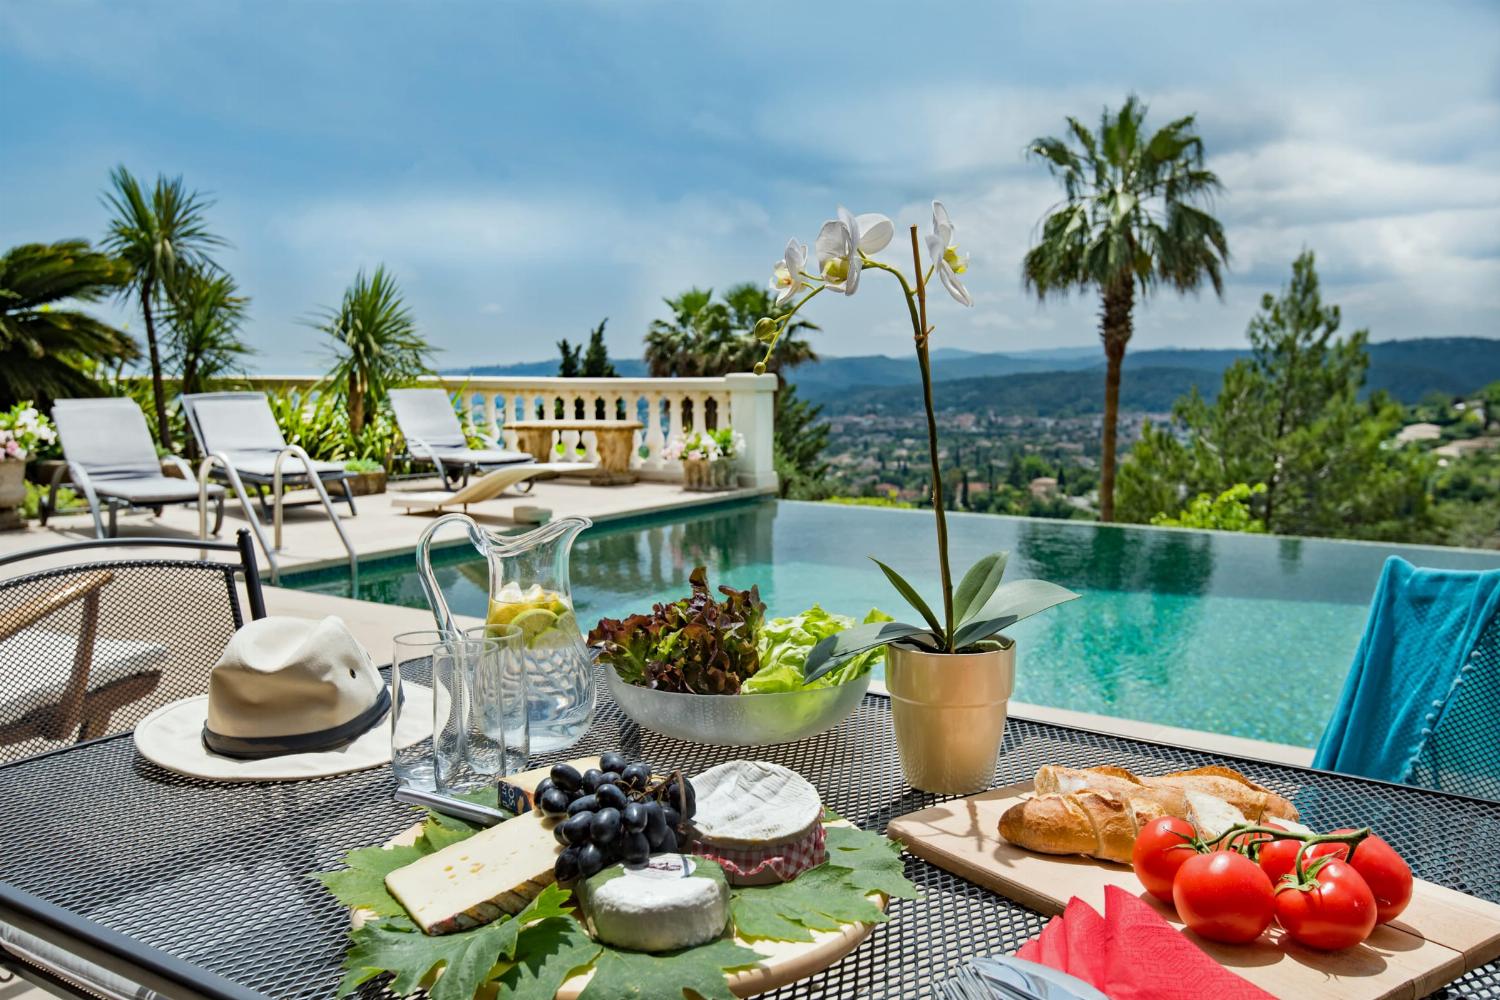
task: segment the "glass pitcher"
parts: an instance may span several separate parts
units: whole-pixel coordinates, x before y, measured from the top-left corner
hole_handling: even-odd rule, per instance
[[[544,753],[569,747],[583,736],[591,724],[595,705],[595,684],[593,663],[574,613],[569,582],[569,561],[573,541],[592,521],[579,515],[560,518],[519,536],[485,531],[466,514],[452,513],[435,519],[420,536],[416,556],[420,579],[440,629],[457,631],[446,601],[435,579],[430,558],[431,539],[442,526],[455,520],[465,524],[471,543],[489,561],[489,594],[486,624],[514,626],[522,632],[521,654],[525,664],[531,752]]]

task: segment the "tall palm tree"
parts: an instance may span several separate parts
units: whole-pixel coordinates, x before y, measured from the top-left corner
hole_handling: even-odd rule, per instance
[[[210,380],[240,369],[242,358],[255,352],[240,337],[240,329],[246,318],[249,299],[238,294],[236,282],[227,273],[190,269],[179,273],[169,294],[169,311],[167,318],[170,334],[170,362],[181,378],[181,387],[184,394],[204,391]]]
[[[104,246],[131,267],[131,281],[124,291],[138,299],[143,316],[152,378],[152,390],[160,444],[169,450],[173,448],[167,415],[161,358],[155,324],[154,308],[164,300],[179,272],[188,269],[207,270],[215,267],[209,252],[226,242],[208,230],[203,212],[213,203],[185,188],[181,177],[169,178],[159,174],[149,197],[130,172],[122,164],[111,172],[112,190],[106,193],[103,200],[113,213]]]
[[[125,362],[138,357],[138,347],[130,336],[87,313],[57,304],[94,302],[116,292],[131,279],[128,266],[108,255],[94,251],[85,240],[69,240],[46,244],[26,244],[13,247],[0,257],[0,406],[8,406],[22,399],[33,399],[45,405],[52,399],[65,396],[99,394],[101,390],[87,369],[90,364]]]
[[[1044,161],[1063,185],[1066,198],[1041,221],[1039,242],[1024,256],[1023,281],[1041,299],[1096,287],[1102,301],[1100,332],[1107,361],[1100,483],[1100,513],[1102,521],[1113,521],[1118,408],[1122,364],[1133,329],[1132,313],[1137,286],[1143,297],[1162,283],[1180,292],[1197,291],[1206,278],[1222,296],[1222,271],[1230,256],[1221,224],[1203,208],[1221,187],[1217,176],[1203,167],[1203,145],[1192,115],[1175,120],[1149,136],[1143,127],[1147,108],[1132,94],[1117,114],[1104,110],[1098,136],[1073,117],[1067,119],[1072,141],[1053,137],[1038,138],[1029,145],[1028,154]]]
[[[645,339],[645,357],[651,376],[717,376],[734,372],[750,372],[765,351],[751,331],[762,316],[779,317],[787,308],[777,307],[770,292],[752,282],[732,286],[719,302],[713,300],[713,291],[695,288],[664,301],[672,311],[672,318],[652,321]],[[768,366],[775,371],[818,359],[815,352],[799,334],[819,329],[816,325],[804,320],[794,320],[784,333]]]
[[[390,389],[433,371],[427,357],[434,350],[417,331],[411,312],[405,305],[397,283],[380,264],[369,277],[360,269],[353,284],[346,289],[339,308],[327,310],[317,327],[333,339],[334,366],[326,379],[333,389],[347,400],[351,434],[359,435]]]

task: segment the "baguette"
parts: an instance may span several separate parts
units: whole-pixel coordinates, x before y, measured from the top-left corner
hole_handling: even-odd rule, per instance
[[[1013,806],[1000,817],[999,832],[1004,839],[1023,848],[1047,854],[1080,854],[1129,864],[1136,835],[1141,827],[1159,815],[1158,806],[1148,800],[1137,802],[1087,790],[1078,793],[1054,793],[1035,796]]]
[[[1140,777],[1122,768],[1108,766],[1084,769],[1045,765],[1036,772],[1035,787],[1038,793],[1076,793],[1085,789],[1102,791],[1116,796],[1147,797],[1159,803],[1168,815],[1188,818],[1187,792],[1197,792],[1223,799],[1253,822],[1269,819],[1298,820],[1300,814],[1291,802],[1228,768],[1210,766],[1153,777]]]

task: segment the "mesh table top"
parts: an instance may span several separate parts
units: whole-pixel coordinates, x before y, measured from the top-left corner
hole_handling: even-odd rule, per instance
[[[414,813],[393,800],[388,769],[289,784],[215,785],[172,775],[138,758],[128,734],[0,768],[0,829],[5,830],[0,880],[235,984],[274,998],[332,997],[339,980],[349,918],[307,874],[336,867],[344,852],[385,840],[413,822]],[[817,976],[766,995],[779,1000],[795,998],[912,998],[935,996],[935,983],[965,958],[1012,951],[1042,929],[1043,916],[910,856],[906,871],[924,894],[920,902],[893,901],[889,921],[851,955]],[[1231,760],[1235,767],[1293,800],[1314,829],[1369,822],[1407,859],[1420,877],[1492,901],[1500,901],[1500,804],[1276,765]],[[796,744],[754,749],[717,748],[681,743],[637,728],[609,701],[602,688],[596,722],[582,742],[558,759],[618,748],[660,766],[695,771],[722,761],[750,756],[781,762],[807,776],[837,813],[867,829],[882,831],[891,818],[934,803],[939,797],[913,791],[902,782],[886,699],[870,694],[851,717],[830,733]],[[995,776],[997,786],[1028,779],[1042,763],[1084,766],[1115,764],[1150,774],[1224,760],[1200,752],[1012,718]],[[1438,995],[1500,998],[1500,964],[1471,972]]]

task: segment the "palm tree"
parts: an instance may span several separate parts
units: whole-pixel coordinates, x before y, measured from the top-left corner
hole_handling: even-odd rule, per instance
[[[1104,110],[1098,136],[1073,117],[1067,119],[1073,143],[1052,136],[1035,139],[1027,153],[1043,160],[1064,186],[1065,199],[1040,222],[1040,239],[1023,260],[1023,282],[1041,298],[1097,287],[1102,301],[1100,332],[1107,361],[1100,484],[1100,513],[1102,521],[1113,521],[1118,407],[1122,363],[1132,332],[1132,313],[1137,285],[1143,297],[1162,282],[1180,292],[1198,291],[1205,277],[1222,296],[1222,270],[1229,257],[1222,225],[1202,208],[1222,186],[1214,173],[1203,167],[1203,146],[1191,115],[1175,120],[1148,137],[1143,127],[1146,109],[1132,94],[1117,115]]]
[[[170,311],[167,316],[171,336],[170,361],[181,377],[181,387],[184,394],[204,391],[210,380],[235,371],[241,367],[241,359],[254,352],[240,337],[240,329],[246,318],[249,298],[238,295],[235,280],[226,273],[191,269],[179,273],[169,294]]]
[[[350,432],[359,435],[390,389],[433,371],[427,357],[433,349],[417,332],[411,312],[405,305],[397,283],[380,264],[369,277],[360,269],[353,284],[346,289],[340,307],[325,312],[322,322],[315,325],[333,339],[335,364],[326,381],[347,400]]]
[[[167,416],[161,357],[156,334],[154,308],[166,298],[179,272],[187,269],[208,270],[215,268],[209,251],[226,243],[208,230],[203,213],[213,203],[184,188],[182,178],[158,175],[149,199],[140,184],[124,166],[117,166],[111,173],[112,190],[103,199],[113,213],[104,247],[130,265],[131,280],[122,293],[137,297],[143,315],[152,379],[152,388],[160,445],[169,450],[173,448]]]
[[[93,363],[122,363],[138,357],[138,347],[129,335],[86,313],[70,308],[58,308],[57,304],[94,302],[116,292],[131,279],[128,266],[108,255],[94,251],[85,240],[68,240],[47,244],[24,244],[12,248],[0,257],[0,406],[8,406],[22,399],[33,399],[45,405],[57,397],[100,394],[101,390],[86,368]]]
[[[733,286],[724,294],[722,302],[713,301],[713,291],[694,288],[665,301],[674,314],[670,320],[653,320],[646,336],[645,359],[652,376],[717,376],[734,372],[749,372],[764,354],[764,346],[757,341],[751,331],[762,316],[778,317],[787,309],[776,306],[772,294],[752,282]],[[819,329],[814,323],[795,319],[784,333],[768,365],[771,370],[787,369],[801,363],[818,360],[815,351],[798,334]]]

